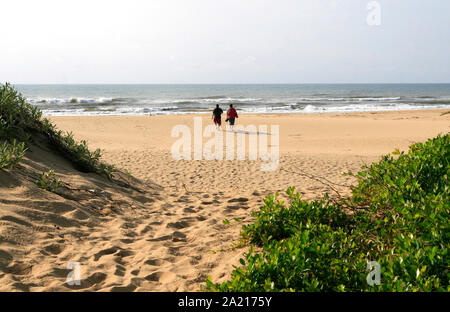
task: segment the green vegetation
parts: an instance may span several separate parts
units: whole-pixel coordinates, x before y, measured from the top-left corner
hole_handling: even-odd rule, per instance
[[[349,173],[357,178],[358,182],[350,198],[331,201],[327,196],[322,200],[307,202],[291,187],[286,191],[290,199],[288,204],[271,195],[266,198],[262,207],[255,215],[255,223],[243,227],[242,237],[248,242],[263,249],[257,253],[253,247],[241,262],[242,266],[233,271],[231,280],[220,284],[214,284],[209,278],[205,288],[214,291],[450,291],[448,250],[450,230],[449,225],[449,186],[450,136],[446,134],[422,143],[412,145],[407,153],[397,151],[355,174]],[[378,261],[381,269],[381,285],[369,285],[367,281],[368,272],[367,265],[371,261]]]
[[[90,151],[87,145],[86,141],[77,142],[74,138],[72,133],[65,133],[60,130],[46,118],[42,118],[42,113],[38,108],[27,103],[23,96],[13,88],[9,83],[0,86],[0,168],[13,168],[20,160],[26,151],[25,146],[32,142],[34,138],[41,136],[45,137],[53,148],[73,163],[76,168],[83,172],[93,172],[105,175],[110,178],[115,169],[114,166],[108,165],[100,161],[101,155],[101,150]]]
[[[5,141],[0,144],[0,169],[4,168],[11,169],[15,167],[22,159],[26,151],[25,143],[19,143],[14,139],[11,144]]]
[[[41,188],[47,190],[51,192],[56,192],[61,185],[61,182],[56,176],[53,169],[50,169],[46,172],[42,173],[42,174],[36,182],[36,185]]]

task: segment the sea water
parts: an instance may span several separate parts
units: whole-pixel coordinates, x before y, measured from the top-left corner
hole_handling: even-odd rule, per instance
[[[233,104],[240,113],[326,113],[376,111],[439,109],[450,109],[450,84],[259,84],[165,85],[149,84],[147,85],[14,85],[31,104],[39,107],[46,116],[111,115],[151,115],[210,112],[218,103],[223,109]]]

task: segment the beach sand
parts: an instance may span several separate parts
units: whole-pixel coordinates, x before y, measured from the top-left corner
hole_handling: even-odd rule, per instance
[[[279,125],[279,165],[275,171],[261,171],[260,160],[174,160],[170,149],[177,138],[170,136],[175,125],[187,125],[193,133],[195,117],[202,117],[203,127],[212,123],[210,115],[188,115],[121,117],[54,117],[50,118],[60,129],[73,132],[76,138],[86,140],[91,148],[102,148],[104,160],[133,175],[138,181],[124,175],[137,188],[131,189],[117,186],[106,179],[93,174],[80,173],[67,162],[50,151],[44,146],[33,145],[20,170],[0,173],[0,291],[30,290],[35,291],[99,290],[109,291],[198,291],[210,274],[215,283],[229,279],[233,267],[249,248],[236,245],[242,225],[252,221],[251,212],[258,209],[266,195],[277,192],[284,192],[288,186],[295,186],[305,199],[319,198],[326,193],[335,194],[334,187],[341,195],[349,195],[349,187],[354,181],[342,172],[356,171],[364,164],[368,164],[397,148],[404,151],[412,144],[449,131],[450,115],[441,110],[423,111],[369,112],[362,113],[302,115],[298,114],[260,115],[241,115],[236,123],[246,126]],[[65,184],[63,197],[37,188],[33,181],[37,175],[50,167],[54,168],[57,175]],[[71,286],[65,283],[68,272],[67,264],[72,261],[80,262],[81,285]],[[230,220],[230,224],[223,224],[224,219]]]

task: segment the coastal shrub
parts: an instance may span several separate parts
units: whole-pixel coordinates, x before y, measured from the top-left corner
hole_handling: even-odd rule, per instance
[[[264,204],[256,214],[257,218],[253,224],[244,227],[242,235],[252,243],[257,245],[262,246],[271,240],[279,240],[291,237],[299,230],[299,226],[306,220],[311,223],[328,225],[332,228],[338,228],[339,226],[350,227],[352,222],[344,212],[330,205],[324,201],[315,201],[309,202],[300,200],[300,195],[296,193],[294,188],[290,187],[286,192],[290,199],[290,204],[286,205],[283,201],[277,200],[278,194],[274,195],[270,195],[264,200]]]
[[[303,201],[293,188],[288,188],[289,203],[277,200],[277,196],[270,195],[265,199],[264,204],[255,214],[255,223],[243,227],[242,235],[250,244],[259,246],[261,250],[257,252],[253,247],[240,261],[242,266],[235,268],[229,281],[215,284],[209,278],[205,289],[213,291],[450,291],[448,247],[450,242],[450,229],[448,221],[450,216],[449,183],[450,138],[447,134],[438,136],[425,142],[412,145],[407,153],[396,150],[393,154],[384,156],[380,161],[364,167],[357,174],[349,173],[357,178],[357,184],[352,190],[352,196],[346,200],[330,201],[326,196],[323,200]],[[372,261],[378,262],[381,270],[381,283],[369,285],[367,265]]]
[[[0,169],[4,168],[11,169],[15,167],[22,159],[25,154],[26,150],[25,143],[18,143],[15,139],[10,143],[6,141],[0,144]]]
[[[51,192],[56,192],[61,185],[61,182],[56,176],[53,169],[50,169],[46,172],[42,173],[42,174],[36,182],[36,185],[41,188],[47,190]]]
[[[42,115],[41,111],[37,108],[27,103],[24,97],[17,91],[8,84],[0,85],[0,140],[6,140],[11,141],[14,139],[24,142],[28,141],[30,137],[30,132],[39,129],[40,122]]]
[[[5,141],[8,145],[15,140],[28,144],[33,136],[44,136],[52,146],[71,162],[79,170],[83,172],[93,172],[105,175],[110,178],[116,167],[101,162],[101,149],[93,151],[89,149],[86,141],[79,142],[75,140],[72,133],[66,133],[57,129],[55,125],[46,118],[42,118],[42,112],[36,107],[27,103],[25,98],[9,84],[0,84],[0,142]]]

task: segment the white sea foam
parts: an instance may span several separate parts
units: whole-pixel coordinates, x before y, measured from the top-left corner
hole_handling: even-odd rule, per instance
[[[209,113],[217,103],[225,110],[229,104],[234,104],[239,113],[300,113],[300,114],[375,111],[433,109],[437,108],[450,109],[450,85],[424,86],[385,86],[381,85],[369,86],[342,86],[318,86],[272,85],[245,86],[178,86],[83,86],[70,85],[66,86],[28,86],[23,87],[29,102],[39,107],[45,115],[149,115],[172,114]]]
[[[82,98],[84,97],[79,98],[75,97],[59,98],[49,98],[43,97],[45,98],[27,98],[27,101],[32,104],[70,104],[68,103],[74,104],[78,103],[82,104],[107,103],[111,103],[114,99],[109,97],[89,98]]]

